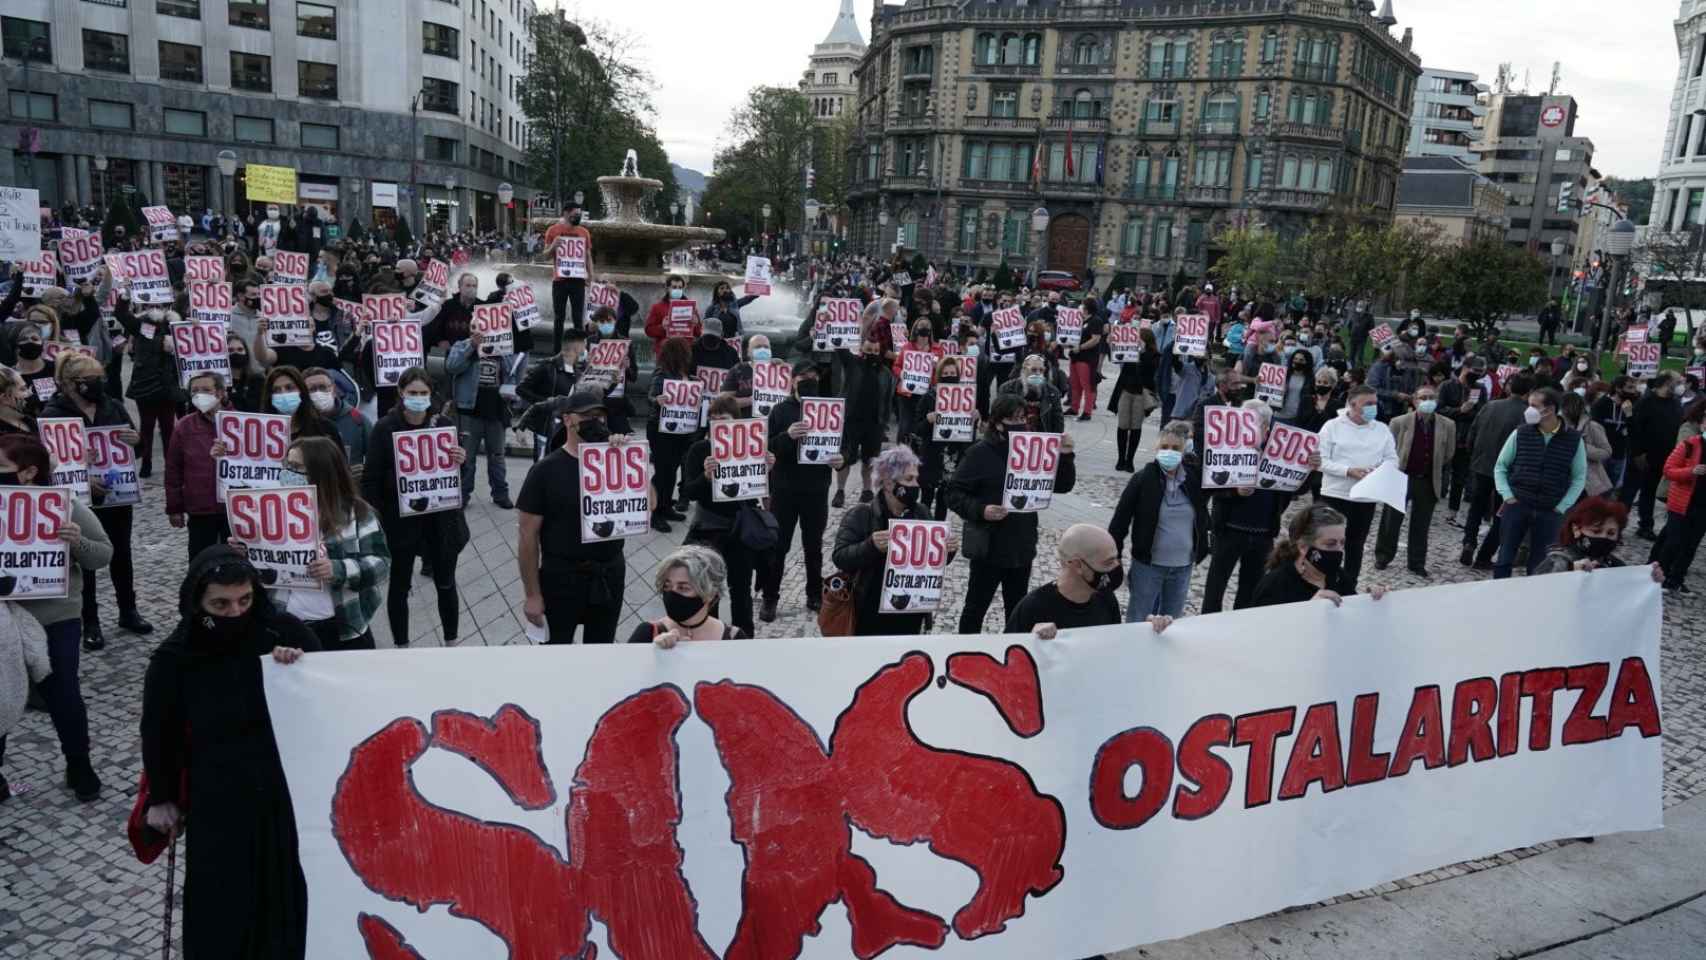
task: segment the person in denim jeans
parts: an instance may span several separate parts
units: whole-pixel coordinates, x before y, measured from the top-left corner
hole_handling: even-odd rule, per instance
[[[510,357],[481,355],[484,334],[477,330],[451,346],[445,367],[451,376],[457,412],[458,433],[467,456],[461,467],[465,506],[471,498],[478,457],[483,447],[486,454],[489,487],[493,503],[501,509],[513,509],[507,482],[506,439],[510,418],[508,402],[499,390],[510,378]]]
[[[1129,480],[1108,529],[1122,553],[1127,534],[1131,536],[1133,561],[1128,576],[1129,600],[1126,612],[1127,623],[1146,620],[1152,613],[1175,618],[1182,615],[1193,567],[1208,554],[1208,517],[1205,496],[1201,487],[1201,462],[1186,453],[1192,435],[1189,421],[1170,422],[1159,434],[1155,459]]]
[[[1551,545],[1556,543],[1565,518],[1582,494],[1587,478],[1587,457],[1582,435],[1565,424],[1560,415],[1561,395],[1555,388],[1545,387],[1530,392],[1524,424],[1507,438],[1495,464],[1495,485],[1504,503],[1499,515],[1500,549],[1494,568],[1494,579],[1510,578],[1517,550],[1525,538],[1529,541],[1528,575],[1535,575]]]

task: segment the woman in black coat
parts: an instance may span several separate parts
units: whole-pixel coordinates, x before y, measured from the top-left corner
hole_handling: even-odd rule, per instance
[[[1141,351],[1137,361],[1122,363],[1109,408],[1117,417],[1116,429],[1117,451],[1116,471],[1135,472],[1134,458],[1141,445],[1143,425],[1150,411],[1159,404],[1156,379],[1161,358],[1153,332],[1147,327],[1140,330]]]
[[[887,636],[923,634],[929,614],[884,614],[880,612],[883,572],[889,548],[889,522],[895,519],[930,520],[921,504],[920,461],[907,446],[895,446],[885,451],[873,462],[878,491],[872,503],[855,505],[843,515],[836,535],[832,559],[836,568],[858,578],[854,588],[854,636]],[[946,544],[950,563],[959,546],[958,537],[950,535]]]
[[[215,545],[193,560],[180,591],[181,623],[151,657],[146,673],[140,733],[148,790],[147,825],[155,831],[170,835],[192,811],[194,828],[187,833],[183,913],[183,954],[186,960],[299,960],[305,956],[307,892],[299,857],[295,819],[262,685],[260,657],[270,653],[279,663],[290,663],[319,646],[313,634],[292,616],[272,608],[255,568],[232,548]]]
[[[745,545],[735,534],[735,520],[743,502],[716,501],[712,480],[715,465],[708,434],[688,448],[683,464],[682,496],[696,504],[685,544],[706,546],[718,552],[727,566],[731,614],[728,620],[748,637],[755,636],[752,602],[753,571],[770,569],[770,551],[758,552]],[[709,421],[736,420],[741,414],[733,396],[719,395],[709,406]],[[769,457],[770,468],[774,468],[776,459],[773,452]]]

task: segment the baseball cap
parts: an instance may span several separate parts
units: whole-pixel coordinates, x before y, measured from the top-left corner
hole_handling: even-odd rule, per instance
[[[596,409],[601,410],[606,409],[606,402],[604,392],[600,390],[588,388],[574,391],[561,404],[555,413],[559,416],[570,413],[584,413]]]

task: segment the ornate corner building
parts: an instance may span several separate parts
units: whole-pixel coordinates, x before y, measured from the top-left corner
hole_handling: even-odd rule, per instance
[[[855,248],[884,254],[896,245],[957,266],[1029,268],[1121,275],[1144,284],[1182,272],[1199,278],[1218,257],[1218,237],[1230,227],[1262,227],[1295,236],[1335,201],[1392,214],[1420,62],[1406,36],[1393,39],[1391,1],[1377,16],[1372,0],[912,0],[896,5],[875,1],[870,38],[856,77],[857,128],[849,156],[849,204]],[[1032,211],[1042,205],[1051,215],[1045,234],[1032,235]]]

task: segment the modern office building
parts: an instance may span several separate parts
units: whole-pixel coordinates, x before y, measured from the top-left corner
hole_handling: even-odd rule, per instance
[[[1249,224],[1295,236],[1336,202],[1392,213],[1419,65],[1408,36],[1392,37],[1393,16],[1366,0],[1243,0],[1233,3],[1121,0],[1092,4],[1071,0],[918,0],[886,5],[878,0],[858,76],[857,127],[849,160],[854,246],[885,253],[894,242],[959,266],[1086,270],[1148,284],[1180,272],[1200,278],[1219,255],[1218,237],[1228,228]],[[1033,211],[1042,206],[1051,215],[1043,235],[1033,237]]]
[[[1575,209],[1558,210],[1562,187],[1570,185],[1575,201],[1584,196],[1592,175],[1592,140],[1573,136],[1578,104],[1567,95],[1537,95],[1496,93],[1489,96],[1477,169],[1510,195],[1506,242],[1549,256],[1552,239],[1563,237],[1568,258],[1574,262],[1578,245],[1578,217]]]
[[[178,211],[247,211],[244,168],[250,163],[297,168],[299,203],[318,205],[341,221],[390,222],[401,209],[419,231],[423,213],[434,222],[486,229],[498,224],[498,184],[519,183],[526,124],[515,95],[529,57],[530,0],[7,0],[0,23],[8,111],[0,121],[0,165],[7,181],[39,189],[44,205],[104,204],[116,192],[132,190]],[[238,168],[231,184],[223,184],[216,160],[224,149],[236,153]]]
[[[1486,239],[1504,239],[1509,195],[1487,178],[1455,157],[1409,157],[1404,160],[1395,211],[1397,223],[1431,224],[1440,228],[1443,240],[1468,243]]]
[[[1674,28],[1678,57],[1677,72],[1667,118],[1667,126],[1649,218],[1649,228],[1665,233],[1677,233],[1706,224],[1706,0],[1682,0]]]
[[[1470,164],[1475,163],[1474,149],[1480,139],[1478,120],[1486,115],[1485,96],[1489,88],[1471,72],[1424,69],[1417,84],[1410,118],[1409,137],[1406,150],[1406,156],[1453,157]]]

